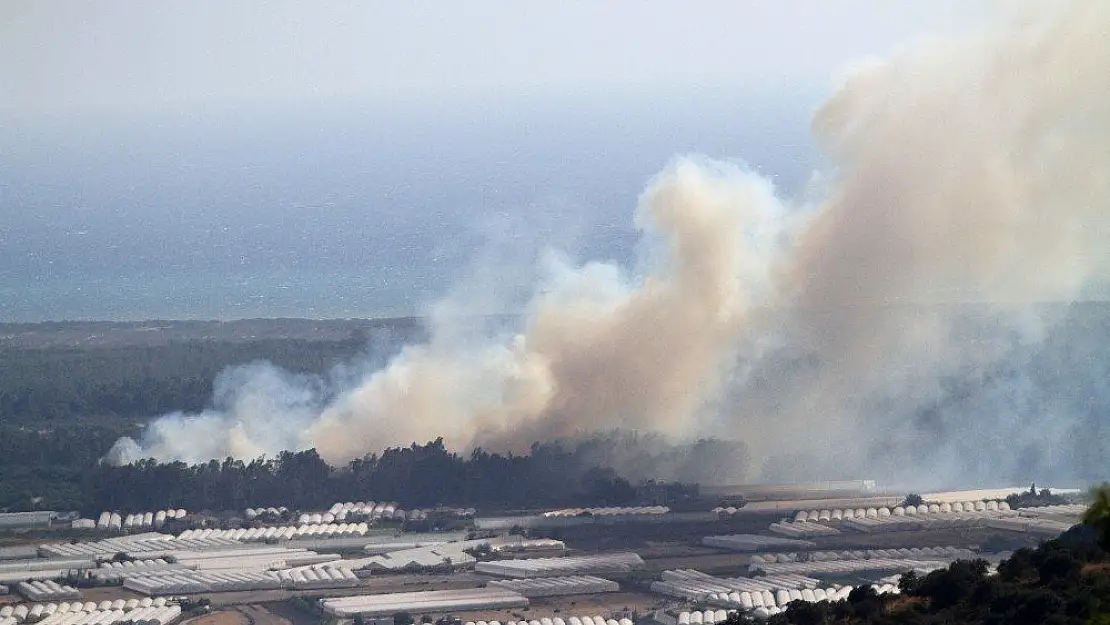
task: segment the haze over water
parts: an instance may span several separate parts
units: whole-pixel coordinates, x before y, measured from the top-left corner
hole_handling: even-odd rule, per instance
[[[415,314],[453,285],[469,280],[475,258],[512,253],[497,286],[527,300],[536,255],[551,247],[576,258],[629,261],[634,257],[632,214],[643,186],[675,156],[694,152],[718,159],[741,159],[794,192],[816,166],[809,130],[811,112],[833,91],[838,71],[922,34],[965,30],[981,20],[984,2],[842,3],[837,7],[797,0],[770,6],[760,2],[694,2],[679,12],[666,3],[551,3],[539,11],[489,1],[461,7],[324,4],[310,7],[295,3],[155,5],[107,2],[58,10],[42,2],[9,2],[0,7],[0,83],[9,87],[0,103],[0,320],[382,316]]]
[[[493,119],[487,111],[473,111],[463,132],[429,117],[410,119],[348,112],[305,129],[289,128],[306,120],[180,119],[175,129],[116,127],[106,153],[90,149],[88,136],[55,135],[51,145],[26,148],[26,161],[7,168],[2,195],[9,206],[17,205],[0,234],[0,320],[293,317],[364,317],[414,315],[452,285],[468,279],[468,264],[488,251],[513,249],[516,267],[530,267],[544,248],[557,248],[576,257],[630,261],[636,238],[630,216],[645,182],[676,153],[703,151],[724,155],[745,152],[759,156],[750,162],[795,187],[803,183],[814,165],[805,100],[783,109],[764,103],[698,104],[702,117],[693,120],[674,110],[648,110],[630,119],[628,110],[584,113],[513,111],[518,117]],[[506,268],[505,286],[528,289],[532,282]]]

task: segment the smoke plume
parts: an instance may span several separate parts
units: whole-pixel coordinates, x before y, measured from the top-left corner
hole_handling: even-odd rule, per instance
[[[695,158],[676,159],[643,193],[634,217],[646,243],[636,273],[607,262],[573,266],[553,254],[520,326],[473,339],[450,316],[432,317],[430,341],[406,347],[386,365],[349,384],[290,375],[261,363],[230,370],[217,381],[213,409],[197,415],[170,414],[151,423],[140,441],[120,440],[110,457],[197,460],[315,447],[327,461],[337,463],[388,447],[442,436],[454,447],[521,451],[531,443],[614,429],[655,432],[677,440],[715,434],[746,441],[757,475],[769,480],[871,476],[910,482],[925,472],[934,480],[1024,479],[1030,466],[1067,480],[1085,476],[1052,448],[1076,445],[1076,428],[1090,426],[1090,415],[1060,397],[1067,385],[1044,378],[1054,365],[1045,344],[1073,345],[1074,313],[1063,305],[1089,296],[1106,283],[1110,186],[1110,40],[1110,4],[1095,0],[1053,4],[1024,19],[962,40],[921,42],[853,72],[814,117],[814,132],[831,165],[821,201],[799,205],[778,197],[768,180],[734,165]],[[1086,466],[1107,461],[1101,450],[1086,448]]]

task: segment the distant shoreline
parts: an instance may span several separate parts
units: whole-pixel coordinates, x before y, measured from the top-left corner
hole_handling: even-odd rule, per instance
[[[338,342],[355,341],[363,343],[381,337],[408,341],[418,340],[426,335],[426,317],[409,317],[350,319],[265,318],[229,320],[57,321],[0,323],[0,348],[29,349],[146,346],[182,342],[203,341],[243,342],[269,340],[288,340]],[[479,323],[512,321],[514,315],[484,315],[471,318]]]
[[[243,342],[264,340],[339,341],[366,341],[377,335],[418,335],[423,333],[425,321],[417,316],[379,319],[248,319],[229,321],[206,320],[88,321],[55,321],[32,323],[0,323],[0,347],[31,349],[58,347],[78,348],[159,345],[178,342],[209,341]]]
[[[222,320],[162,319],[120,321],[104,320],[73,320],[26,322],[0,322],[0,348],[29,348],[152,345],[190,341],[228,341],[237,342],[267,340],[338,341],[368,341],[379,335],[408,341],[421,339],[427,335],[427,316],[404,316],[398,317],[321,319],[288,317]],[[1084,315],[1110,316],[1110,302],[1098,299],[1072,302],[1046,302],[1034,305],[1060,314],[1070,306],[1084,309]],[[508,324],[521,318],[521,314],[504,313],[468,316],[464,318],[478,324]],[[996,314],[995,308],[974,303],[919,305],[922,311],[942,307],[959,307],[973,316],[978,313]],[[888,307],[915,306],[911,304],[888,304]]]

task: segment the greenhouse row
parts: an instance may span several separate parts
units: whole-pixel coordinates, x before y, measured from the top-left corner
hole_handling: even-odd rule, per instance
[[[143,608],[159,608],[166,607],[166,600],[162,598],[157,599],[145,598],[137,599],[95,602],[65,602],[28,605],[24,604],[3,606],[0,610],[0,618],[12,618],[20,622],[31,619],[58,614],[77,613],[83,614],[102,613],[117,611],[127,612]]]
[[[356,523],[307,524],[296,526],[279,526],[259,528],[226,530],[207,529],[197,530],[186,530],[179,535],[178,539],[203,538],[219,538],[236,541],[245,541],[288,540],[296,538],[362,537],[370,530],[368,522]]]
[[[548,577],[589,574],[624,573],[644,566],[644,561],[635,552],[617,552],[619,553],[553,558],[542,558],[481,562],[476,565],[475,570],[485,574],[517,578]]]
[[[912,570],[924,574],[947,566],[948,561],[930,560],[872,558],[864,560],[820,561],[776,563],[750,563],[749,571],[762,571],[771,577],[786,574],[815,575],[846,575],[867,572],[889,572],[904,573]]]
[[[220,538],[190,539],[176,539],[172,536],[163,534],[143,534],[123,537],[116,537],[103,540],[70,544],[64,543],[44,544],[39,547],[40,556],[48,558],[71,557],[80,556],[109,558],[120,552],[143,558],[160,557],[167,553],[185,550],[197,551],[242,546],[238,541]]]
[[[1066,504],[1059,505],[1024,508],[1018,510],[1018,514],[1023,517],[1044,518],[1057,518],[1061,520],[1069,520],[1074,523],[1078,523],[1086,511],[1087,507],[1082,504]]]
[[[129,514],[124,517],[120,513],[108,511],[102,512],[97,520],[95,525],[97,529],[117,529],[138,527],[139,528],[148,528],[159,527],[168,520],[183,519],[187,516],[187,511],[183,509],[170,509],[153,512],[149,512],[134,514]]]
[[[153,569],[174,568],[176,565],[161,558],[156,559],[139,560],[125,561],[111,561],[101,563],[99,568],[107,570],[138,569]]]
[[[15,572],[28,572],[44,570],[65,569],[75,569],[90,568],[96,566],[96,562],[93,559],[79,559],[43,560],[38,559],[32,560],[21,560],[0,562],[0,573]]]
[[[151,625],[168,625],[181,617],[182,612],[180,607],[176,605],[172,606],[141,608],[127,612],[121,610],[99,611],[91,613],[70,612],[63,614],[56,613],[39,621],[38,625],[112,625],[116,624]]]
[[[349,514],[369,515],[375,518],[385,516],[384,511],[390,508],[395,512],[397,507],[396,503],[378,503],[371,501],[367,502],[349,502],[333,504],[327,513],[333,515],[337,521]],[[474,517],[477,512],[475,508],[458,508],[456,509],[418,510],[413,511],[420,518],[427,518],[429,512],[449,513],[459,517]]]
[[[687,611],[680,612],[677,617],[677,621],[680,625],[703,624],[713,624],[725,621],[728,616],[728,611],[721,609],[716,610],[694,611],[693,612]]]
[[[405,520],[415,514],[417,518],[426,518],[426,514],[420,510],[410,512],[400,509],[396,503],[377,503],[372,502],[342,503],[334,504],[328,512],[322,513],[306,513],[299,515],[298,522],[302,524],[329,524],[337,521],[342,522],[349,516],[360,517],[366,517],[370,519],[386,519]]]
[[[332,562],[340,560],[340,555],[297,549],[242,550],[237,553],[220,552],[184,554],[178,555],[178,562],[192,569],[207,571],[238,570],[250,569],[263,570],[300,567]]]
[[[708,600],[749,613],[760,608],[785,608],[790,602],[801,601],[811,603],[823,601],[839,601],[847,598],[854,588],[851,585],[825,588],[781,589],[775,591],[749,592],[735,592],[725,596],[711,596]],[[720,622],[720,614],[726,611],[718,609],[690,613],[690,625]],[[871,585],[878,594],[895,593],[900,592],[895,584]],[[705,620],[709,614],[713,614],[713,620]],[[683,623],[680,615],[679,623]]]
[[[853,588],[849,586],[836,587],[793,589],[780,589],[773,592],[767,590],[754,592],[750,591],[734,591],[730,593],[716,593],[710,596],[708,600],[747,611],[759,607],[784,606],[793,601],[815,602],[825,600],[835,601],[846,598]]]
[[[566,547],[565,543],[559,540],[544,538],[529,539],[521,538],[515,538],[507,542],[491,544],[491,549],[495,552],[517,552],[540,551],[565,551]]]
[[[773,577],[737,578],[718,578],[697,570],[690,569],[666,570],[661,575],[663,581],[697,583],[703,584],[706,588],[701,592],[719,592],[723,590],[751,591],[776,590],[781,588],[790,589],[817,588],[821,581],[801,575],[785,575]]]
[[[627,618],[615,619],[606,619],[598,615],[599,616],[570,617],[566,619],[559,617],[550,618],[546,617],[536,620],[507,621],[504,625],[632,625],[632,620]],[[497,621],[467,621],[464,625],[502,625]]]
[[[400,551],[406,551],[443,545],[447,541],[429,540],[405,540],[395,538],[388,542],[374,542],[363,547],[363,551],[368,555],[373,556],[382,555]]]
[[[650,515],[659,515],[668,513],[670,511],[668,507],[662,506],[649,506],[645,507],[613,507],[591,508],[571,508],[545,512],[542,516],[549,517],[602,516]]]
[[[446,566],[455,567],[473,564],[477,561],[472,555],[465,553],[466,545],[473,545],[475,541],[468,541],[464,543],[448,543],[393,551],[383,554],[361,559],[343,561],[355,570],[398,570],[442,567]]]
[[[101,584],[121,584],[127,579],[132,577],[163,573],[169,573],[174,571],[187,570],[188,567],[178,564],[173,564],[162,568],[153,567],[149,568],[106,569],[102,568],[90,571],[90,577]]]
[[[74,587],[60,584],[52,580],[44,580],[40,581],[31,581],[23,582],[18,585],[18,592],[30,601],[46,601],[75,599],[80,597],[80,592]]]
[[[993,518],[1002,518],[998,515],[1014,515],[1014,512],[994,513],[956,513],[945,515],[923,516],[893,516],[874,519],[868,518],[859,518],[843,521],[841,526],[845,529],[866,533],[971,527],[980,527]]]
[[[20,512],[8,512],[0,513],[0,528],[5,529],[22,528],[49,527],[51,521],[55,516],[55,512],[51,511],[22,511]]]
[[[619,591],[619,584],[612,581],[592,576],[570,576],[548,578],[497,580],[489,582],[489,586],[507,589],[529,598],[567,595],[590,594]]]
[[[264,514],[274,516],[280,516],[285,514],[290,510],[286,507],[280,507],[256,508],[247,508],[244,512],[244,516],[249,520],[253,520]]]
[[[702,538],[702,544],[706,546],[743,552],[763,550],[774,548],[806,548],[816,546],[812,542],[775,537],[752,534],[736,534],[738,535],[709,536]]]
[[[183,571],[174,574],[133,576],[125,580],[124,588],[146,595],[173,595],[210,592],[259,590],[281,588],[281,583],[276,573],[269,571],[207,572]]]
[[[417,614],[455,612],[526,607],[530,601],[520,594],[502,589],[488,587],[471,589],[394,593],[323,599],[320,604],[326,612],[334,616],[350,618],[357,615],[370,616],[388,616],[402,611]]]
[[[676,621],[677,625],[686,625],[708,623],[719,623],[724,621],[718,618],[719,614],[722,610],[707,610],[703,612],[695,611],[686,611],[678,613]],[[769,607],[759,607],[748,613],[748,615],[761,620],[780,613],[785,609],[775,606]],[[711,615],[713,620],[706,620],[706,615]],[[724,610],[726,620],[728,612]]]
[[[407,549],[397,550],[389,547],[403,544],[395,542],[400,538],[391,536],[379,536],[368,538],[369,543],[363,548],[366,553],[380,553],[387,551],[390,558],[406,558],[423,559],[422,554],[437,555],[454,559],[462,558],[472,562],[467,550],[487,548],[494,552],[503,552],[541,550],[545,551],[565,549],[565,544],[560,541],[549,539],[530,539],[514,535],[468,540],[465,532],[443,533],[404,534],[404,540],[414,541],[417,546]]]
[[[1010,511],[1010,505],[1004,501],[971,501],[963,502],[923,504],[916,506],[904,506],[871,508],[820,510],[799,511],[795,514],[794,521],[834,521],[863,518],[873,519],[894,516],[921,516],[935,514],[945,514],[966,512],[970,513],[981,512],[1005,512]]]
[[[753,555],[750,559],[751,564],[796,562],[803,559],[814,561],[862,560],[878,558],[890,559],[895,558],[954,561],[960,559],[972,559],[976,558],[975,553],[967,549],[949,546],[939,547],[857,550],[827,551],[816,551],[804,554],[804,559],[799,553],[774,553]]]
[[[716,601],[723,605],[740,605],[742,594],[774,593],[781,590],[815,590],[821,582],[801,575],[786,575],[773,577],[720,579],[696,571],[682,570],[664,572],[662,581],[652,582],[651,591],[659,594],[694,601]]]
[[[835,528],[815,522],[801,521],[793,522],[776,522],[771,524],[768,529],[772,532],[794,539],[806,539],[839,534],[841,532]]]
[[[25,581],[40,580],[59,579],[65,577],[72,569],[49,569],[47,570],[23,571],[12,571],[0,572],[0,584],[15,584]]]
[[[985,519],[983,525],[994,529],[1037,534],[1054,537],[1068,530],[1075,523],[1046,518],[1011,517],[1007,518]]]
[[[298,589],[348,587],[357,586],[360,580],[350,568],[327,566],[318,568],[310,568],[278,571],[278,578],[283,587]]]
[[[355,518],[365,518],[371,520],[381,519],[386,520],[406,520],[410,513],[402,509],[396,508],[391,504],[380,509],[376,509],[371,512],[357,514],[351,512],[343,511],[339,514],[323,513],[305,513],[297,516],[297,523],[303,525],[326,525],[338,522],[344,522],[348,517]]]
[[[95,570],[91,572],[91,576],[103,582],[122,579],[129,576],[154,571],[168,570],[186,568],[185,566],[179,563],[172,563],[160,558],[151,560],[141,560],[120,562],[116,561],[104,562]]]

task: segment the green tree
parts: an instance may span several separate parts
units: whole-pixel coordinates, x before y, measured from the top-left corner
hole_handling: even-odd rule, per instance
[[[1092,502],[1082,517],[1082,522],[1095,530],[1097,534],[1100,546],[1105,550],[1110,551],[1110,483],[1104,483],[1092,489]]]
[[[911,506],[916,507],[922,505],[924,501],[920,494],[914,493],[909,493],[903,501],[902,506],[905,507]]]
[[[731,611],[723,622],[723,625],[748,625],[754,622],[740,611]]]

